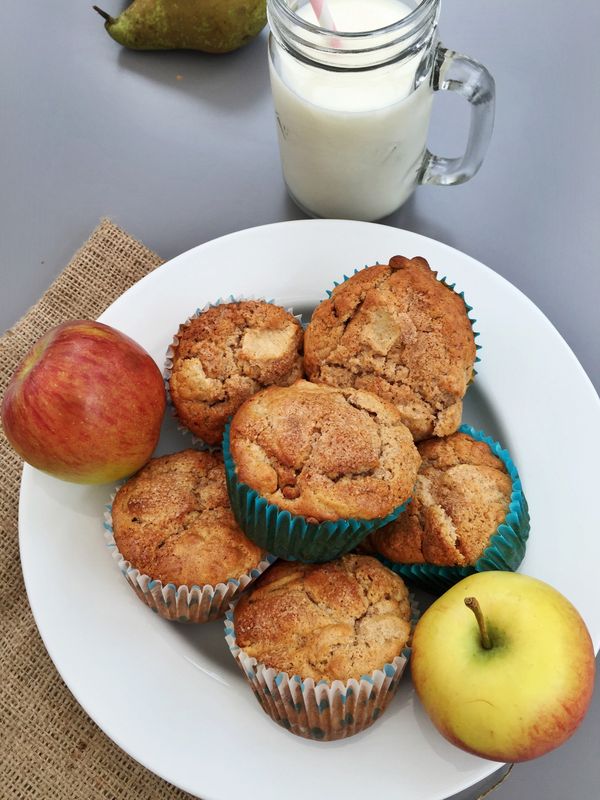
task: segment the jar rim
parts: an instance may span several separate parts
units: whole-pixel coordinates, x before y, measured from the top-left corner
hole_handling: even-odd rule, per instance
[[[285,0],[269,0],[272,4],[288,21],[312,34],[322,34],[335,37],[342,41],[360,41],[375,35],[379,36],[392,33],[396,30],[410,26],[411,34],[430,18],[431,10],[437,8],[441,0],[422,0],[410,13],[390,24],[379,28],[366,31],[347,31],[333,30],[316,25],[306,20],[295,13]]]

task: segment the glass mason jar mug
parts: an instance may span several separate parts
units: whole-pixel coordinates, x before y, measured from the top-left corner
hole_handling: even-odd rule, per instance
[[[485,155],[493,127],[494,107],[494,80],[484,66],[441,46],[436,37],[440,0],[327,0],[337,31],[320,28],[310,4],[304,0],[266,0],[271,34],[269,40],[269,63],[283,173],[290,195],[303,210],[314,216],[368,220],[380,219],[400,207],[418,184],[450,185],[465,182],[477,172]],[[456,91],[471,103],[471,122],[465,153],[461,158],[442,158],[427,151],[426,142],[434,91],[440,90]]]

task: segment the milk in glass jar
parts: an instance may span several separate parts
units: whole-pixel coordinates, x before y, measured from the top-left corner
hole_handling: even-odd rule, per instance
[[[302,4],[304,0],[268,0],[267,7],[271,31],[269,46],[270,73],[284,180],[292,197],[300,207],[313,216],[369,220],[379,219],[395,211],[420,183],[452,184],[467,181],[478,169],[485,154],[493,126],[494,81],[486,69],[473,60],[442,47],[436,35],[440,0],[327,0],[328,20],[333,20],[336,29],[323,27],[316,14],[322,0]],[[426,142],[434,92],[439,89],[458,91],[472,104],[471,126],[464,156],[447,159],[428,153]]]

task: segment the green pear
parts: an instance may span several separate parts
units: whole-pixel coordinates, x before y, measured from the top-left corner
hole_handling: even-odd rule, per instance
[[[139,50],[190,49],[213,53],[225,53],[239,48],[259,33],[266,23],[266,0],[134,0],[116,19],[94,5],[95,10],[106,20],[105,27],[112,38],[126,47]]]

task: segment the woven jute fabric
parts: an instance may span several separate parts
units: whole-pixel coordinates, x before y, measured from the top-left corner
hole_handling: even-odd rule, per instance
[[[27,603],[19,560],[17,524],[19,487],[22,463],[0,431],[0,718],[2,725],[0,748],[0,799],[9,800],[172,800],[192,797],[161,780],[129,757],[104,735],[79,706],[60,678],[43,646]],[[15,367],[32,344],[51,327],[68,319],[97,317],[128,287],[162,263],[161,258],[106,219],[101,223],[44,295],[0,341],[0,395],[4,392]]]

